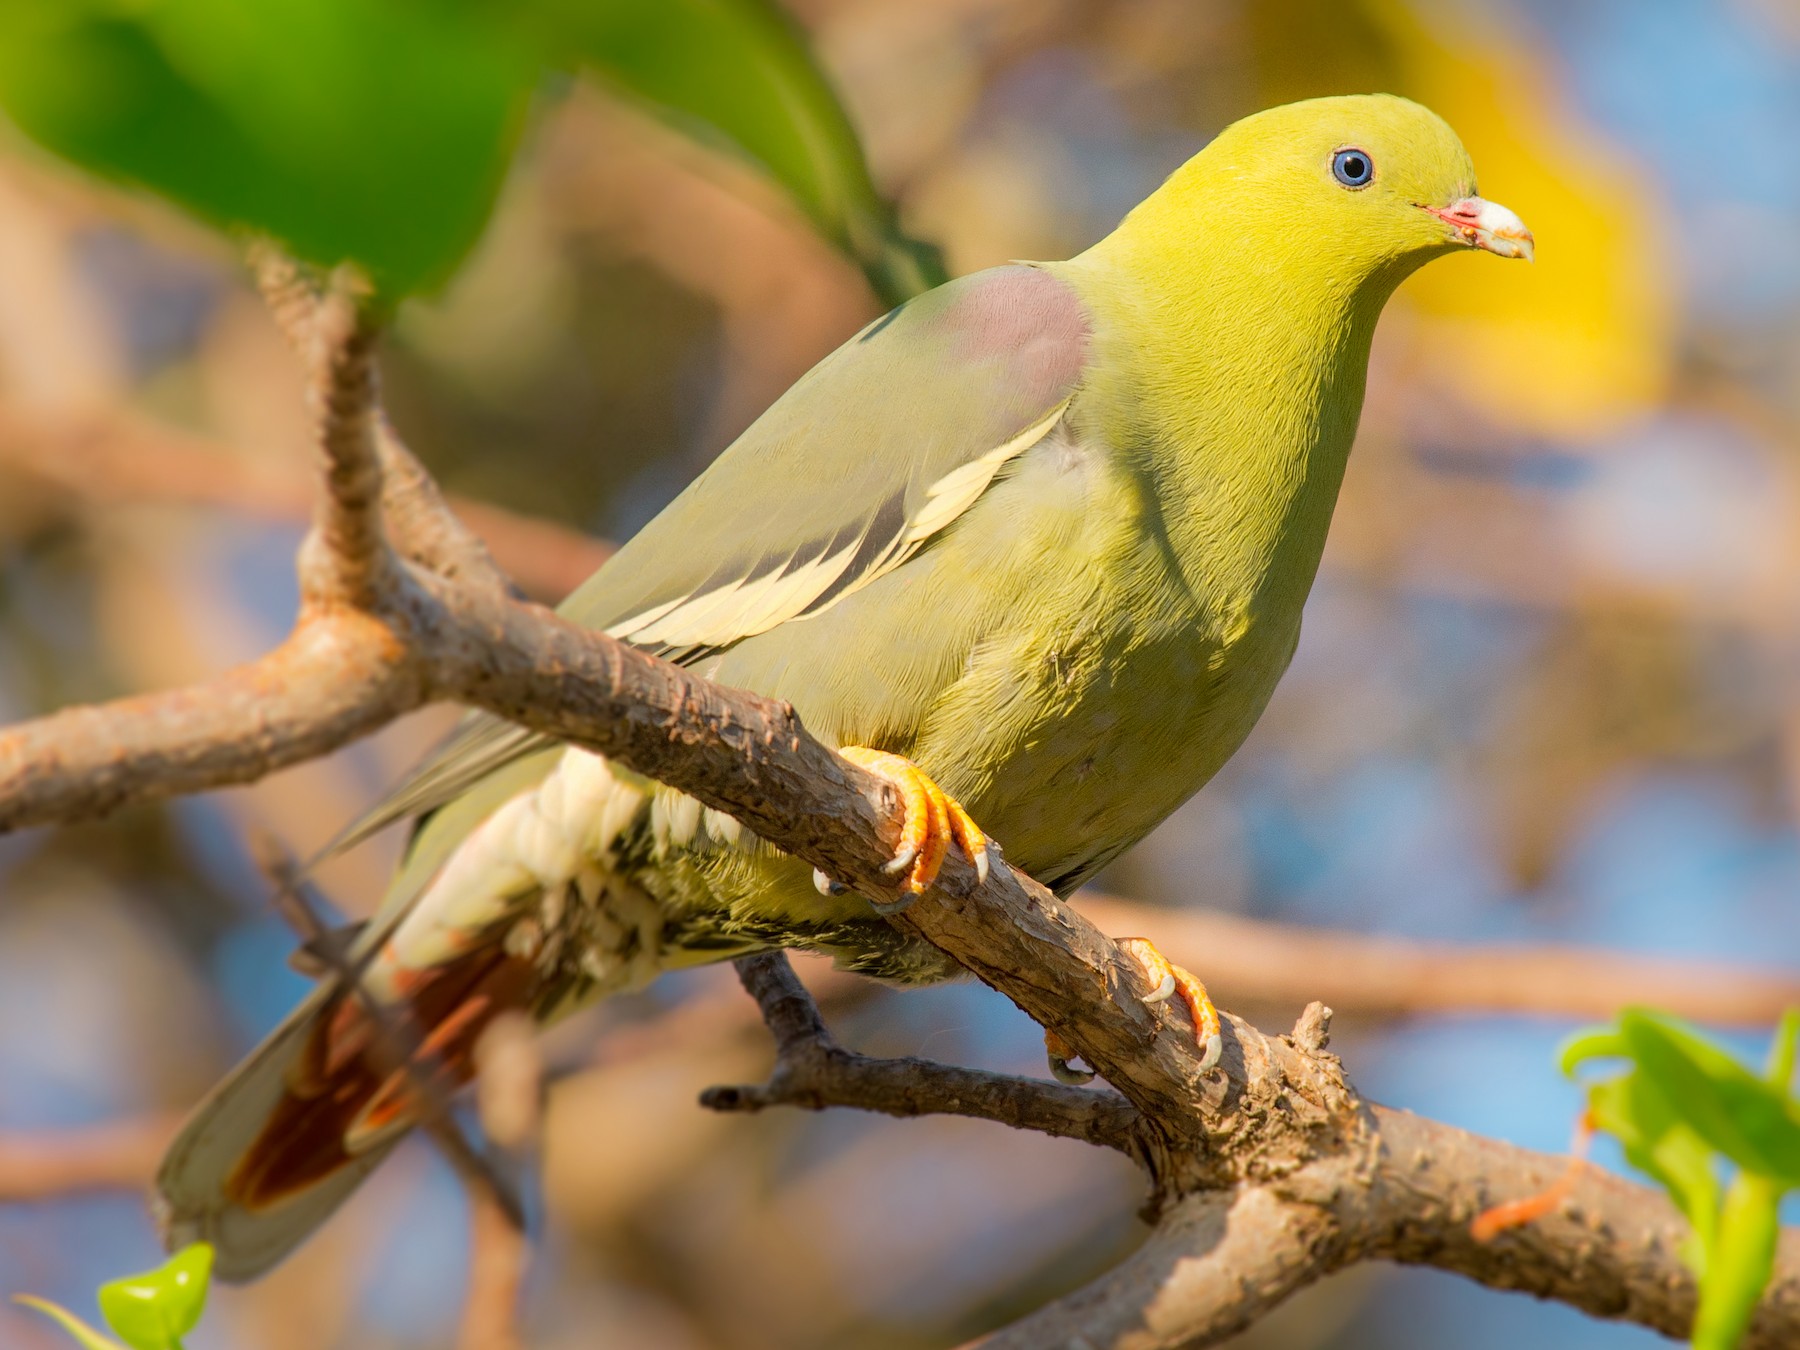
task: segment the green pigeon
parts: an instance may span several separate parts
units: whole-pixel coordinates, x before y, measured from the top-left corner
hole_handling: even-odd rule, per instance
[[[724,683],[791,701],[813,733],[895,783],[905,804],[898,872],[919,893],[951,846],[985,867],[990,832],[1010,863],[1066,897],[1203,786],[1246,738],[1291,659],[1358,420],[1372,336],[1385,301],[1404,278],[1431,258],[1469,248],[1529,259],[1533,238],[1514,213],[1477,195],[1473,165],[1449,125],[1412,101],[1373,95],[1311,100],[1258,113],[1225,129],[1097,244],[1068,262],[1014,263],[957,279],[875,320],[811,370],[562,606],[562,614]],[[401,819],[415,821],[411,845],[381,909],[358,939],[365,991],[418,1038],[425,1067],[447,1088],[470,1078],[476,1039],[497,1014],[515,1008],[544,1023],[669,970],[772,948],[805,947],[881,980],[920,984],[958,973],[951,959],[722,814],[605,759],[479,715],[345,839],[350,843]],[[415,1077],[394,1069],[360,1000],[328,979],[201,1104],[166,1157],[157,1184],[168,1242],[212,1242],[221,1278],[254,1277],[315,1229],[421,1116]],[[1162,994],[1181,993],[1209,1059],[1218,1051],[1217,1018],[1198,981],[1136,944]]]

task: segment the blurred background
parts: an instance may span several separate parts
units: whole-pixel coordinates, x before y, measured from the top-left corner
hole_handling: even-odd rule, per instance
[[[1381,89],[1421,98],[1462,133],[1488,195],[1518,210],[1539,239],[1535,268],[1457,256],[1407,283],[1381,323],[1361,433],[1295,665],[1247,747],[1216,781],[1100,883],[1154,904],[1437,940],[1565,943],[1800,966],[1800,154],[1800,9],[1786,0],[1458,0],[791,0],[910,235],[941,245],[952,273],[1082,250],[1229,120],[1304,95]],[[759,1077],[771,1051],[727,968],[670,980],[558,1031],[525,1327],[532,1346],[737,1350],[951,1345],[1093,1277],[1139,1241],[1137,1176],[1118,1156],[969,1121],[890,1122],[845,1112],[720,1118],[693,1105],[702,1086]],[[450,286],[403,309],[384,366],[394,420],[533,592],[553,599],[668,500],[798,375],[881,308],[865,279],[759,176],[584,82],[545,93],[484,241]],[[272,646],[291,622],[308,464],[298,370],[222,238],[141,197],[81,179],[10,133],[0,135],[0,720],[201,677]],[[245,839],[261,829],[306,856],[445,732],[442,709],[255,787],[124,813],[102,825],[0,837],[0,1135],[157,1118],[188,1104],[305,990]],[[254,1288],[219,1291],[197,1347],[426,1347],[453,1337],[467,1246],[462,1189],[429,1147],[409,1148],[300,1256]],[[1386,1022],[1341,1006],[1336,1046],[1373,1098],[1537,1148],[1564,1148],[1578,1099],[1551,1062],[1567,1023],[1459,1016]],[[1433,1274],[1362,1267],[1308,1292],[1239,1343],[1290,1350],[1651,1346],[1656,1338]],[[821,984],[835,1028],[854,1047],[1041,1074],[1037,1028],[978,985],[899,994],[841,980]],[[0,1208],[0,1291],[30,1290],[86,1311],[95,1283],[158,1258],[140,1197],[125,1191]],[[321,883],[353,915],[378,899],[397,838],[329,864]],[[47,1324],[2,1309],[0,1344],[61,1345]],[[1275,1031],[1300,1007],[1233,1006]]]

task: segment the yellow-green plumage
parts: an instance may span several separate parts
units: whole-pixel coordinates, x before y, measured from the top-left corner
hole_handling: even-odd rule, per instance
[[[1011,266],[952,283],[873,324],[809,374],[564,606],[567,614],[678,659],[723,682],[791,700],[816,736],[906,754],[964,804],[1018,867],[1066,893],[1139,838],[1208,780],[1244,740],[1290,659],[1356,425],[1375,320],[1394,286],[1428,258],[1474,241],[1504,253],[1529,247],[1516,218],[1475,198],[1473,169],[1451,130],[1430,112],[1400,99],[1375,96],[1313,101],[1267,112],[1229,128],[1096,246],[1069,262]],[[415,968],[441,959],[444,933],[558,930],[569,940],[542,950],[541,1015],[665,968],[773,943],[822,946],[853,967],[908,980],[952,973],[935,949],[904,940],[856,895],[820,896],[807,870],[674,794],[497,724],[478,721],[373,822],[433,811],[374,931]],[[248,1214],[219,1192],[233,1146],[241,1151],[313,1011],[307,1009],[204,1110],[161,1178],[176,1237],[223,1237],[222,1270],[249,1274],[285,1249],[351,1184],[335,1176],[286,1220],[280,1207]],[[1348,146],[1375,166],[1367,184],[1345,184],[1334,165]],[[522,825],[482,826],[502,806]]]

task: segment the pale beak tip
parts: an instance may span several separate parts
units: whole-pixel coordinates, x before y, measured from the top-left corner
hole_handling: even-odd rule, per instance
[[[1449,225],[1459,241],[1469,246],[1483,249],[1503,258],[1521,258],[1528,262],[1535,261],[1535,242],[1532,233],[1512,210],[1498,203],[1472,196],[1460,200],[1445,208],[1424,207],[1427,211]]]

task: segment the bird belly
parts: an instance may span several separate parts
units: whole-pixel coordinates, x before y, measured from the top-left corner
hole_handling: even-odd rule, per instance
[[[1072,609],[1065,624],[1039,626],[982,645],[963,680],[945,693],[920,750],[920,762],[951,761],[978,767],[962,787],[964,804],[1001,844],[1009,861],[1061,893],[1067,893],[1151,830],[1214,775],[1248,735],[1287,663],[1293,640],[1271,626],[1222,631],[1171,603],[1129,612],[1160,616],[1150,623],[1106,628],[1083,620],[1094,608]],[[944,786],[958,792],[954,775]]]

